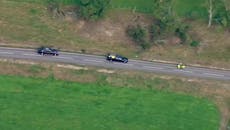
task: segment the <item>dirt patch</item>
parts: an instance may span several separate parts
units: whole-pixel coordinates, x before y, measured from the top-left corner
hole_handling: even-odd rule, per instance
[[[84,83],[87,82],[91,83],[89,82],[96,82],[97,78],[95,75],[85,73],[84,71],[89,71],[87,70],[82,70],[84,69],[78,70],[74,70],[73,72],[73,70],[69,68],[67,69],[68,68],[53,67],[52,70],[53,73],[55,78],[68,81],[72,81]],[[79,71],[81,72],[78,72]]]
[[[32,62],[24,60],[16,60],[0,59],[0,74],[11,75],[17,75],[28,76],[32,76],[32,77],[36,75],[36,76],[41,77],[47,77],[49,74],[50,73],[46,70],[51,66],[47,64],[44,64],[36,62]],[[44,67],[39,67],[42,66]]]
[[[85,67],[81,67],[73,65],[67,65],[61,64],[57,64],[57,67],[70,69],[79,70],[87,70],[89,69]]]
[[[115,71],[104,69],[100,69],[96,71],[98,72],[105,73],[109,73],[110,74],[115,72]]]
[[[7,62],[12,63],[23,64],[34,65],[39,63],[29,61],[21,60],[5,59],[0,59],[1,62]]]
[[[128,25],[139,24],[143,26],[143,27],[147,27],[152,23],[152,19],[150,19],[147,15],[129,12],[123,13],[120,11],[113,10],[113,11],[108,13],[107,17],[101,20],[97,21],[85,21],[79,20],[75,22],[77,22],[75,25],[75,30],[76,34],[88,39],[99,42],[120,43],[130,43],[130,39],[127,37],[126,33],[126,29]]]

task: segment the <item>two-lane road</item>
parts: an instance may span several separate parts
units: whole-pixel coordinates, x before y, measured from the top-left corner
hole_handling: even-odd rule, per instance
[[[109,68],[121,69],[132,70],[136,70],[150,72],[160,73],[174,75],[189,77],[193,77],[209,79],[226,80],[230,81],[230,71],[228,70],[223,70],[204,68],[189,66],[182,70],[177,69],[175,64],[160,63],[156,62],[152,62],[136,60],[131,60],[131,58],[127,64],[113,62],[113,63],[106,61],[105,57],[103,56],[99,56],[82,54],[76,53],[60,52],[60,56],[42,56],[37,54],[36,50],[29,49],[11,48],[0,47],[0,57],[5,58],[23,59],[32,60],[46,61],[53,62],[67,63],[74,64],[82,65],[95,66]]]

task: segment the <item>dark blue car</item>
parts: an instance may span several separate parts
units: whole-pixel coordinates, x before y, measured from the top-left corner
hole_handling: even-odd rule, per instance
[[[49,55],[58,56],[59,55],[58,50],[52,48],[46,47],[43,47],[39,48],[37,52],[39,53],[37,54],[44,55]]]

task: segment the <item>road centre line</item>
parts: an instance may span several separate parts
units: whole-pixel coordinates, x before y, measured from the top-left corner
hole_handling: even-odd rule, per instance
[[[25,54],[27,53],[21,55],[32,56],[41,56],[37,54]]]
[[[88,59],[84,59],[84,61],[95,62],[100,62],[100,63],[104,61],[94,60]]]
[[[0,47],[0,49],[3,49],[14,50],[27,51],[32,51],[36,49],[23,48],[16,48],[4,47]]]
[[[224,75],[217,74],[209,73],[202,73],[205,75],[210,75],[215,76],[224,77]]]
[[[152,69],[164,69],[160,67],[147,66],[143,66],[143,68]]]
[[[183,72],[192,73],[194,73],[192,71],[184,70],[183,71]]]
[[[130,66],[134,66],[134,64],[130,64],[128,63],[123,65]]]
[[[56,56],[56,58],[65,59],[73,59],[70,57],[68,57]]]
[[[13,54],[15,53],[9,52],[0,52],[2,54]]]

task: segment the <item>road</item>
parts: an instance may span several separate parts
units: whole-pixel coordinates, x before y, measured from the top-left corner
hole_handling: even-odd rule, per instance
[[[12,48],[0,47],[0,57],[5,58],[21,59],[30,60],[35,60],[49,62],[67,63],[88,66],[94,66],[108,68],[120,69],[129,70],[137,70],[141,71],[158,73],[163,74],[167,74],[176,76],[191,77],[209,79],[223,80],[230,81],[230,71],[228,70],[224,70],[205,68],[191,66],[187,66],[185,69],[181,70],[177,69],[175,64],[171,64],[155,62],[152,62],[136,60],[129,59],[129,62],[126,64],[122,63],[110,62],[106,61],[104,56],[100,56],[83,54],[76,53],[60,52],[60,56],[42,56],[37,54],[35,50],[30,49]]]

